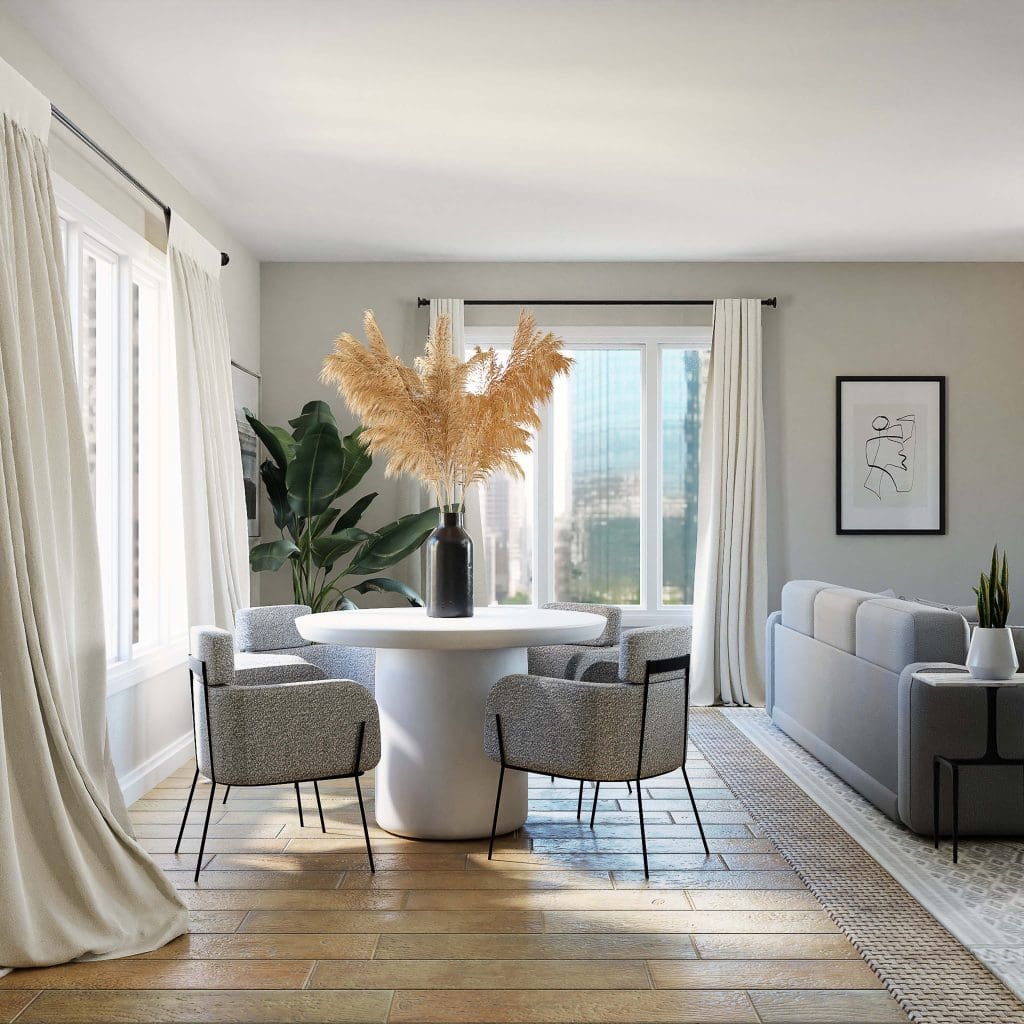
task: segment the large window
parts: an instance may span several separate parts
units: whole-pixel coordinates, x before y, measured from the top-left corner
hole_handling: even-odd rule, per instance
[[[80,401],[96,510],[108,657],[115,681],[139,675],[153,655],[179,654],[184,633],[180,504],[177,482],[177,444],[172,420],[175,398],[165,259],[144,240],[72,187],[58,181],[56,186],[66,266]]]
[[[500,604],[541,603],[552,600],[619,604],[636,618],[668,616],[692,605],[696,538],[700,432],[710,346],[709,328],[624,328],[557,328],[575,362],[570,377],[558,379],[531,457],[522,460],[526,480],[499,475],[488,484],[484,503],[487,552],[493,571],[493,600]],[[509,339],[510,329],[467,328],[467,344],[493,347],[501,354]]]

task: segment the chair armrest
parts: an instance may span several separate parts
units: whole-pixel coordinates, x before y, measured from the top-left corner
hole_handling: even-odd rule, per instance
[[[347,680],[311,681],[208,689],[213,755],[212,770],[217,781],[235,785],[262,785],[351,774],[355,769],[361,722],[363,733],[359,771],[371,770],[380,760],[380,734],[378,710],[371,694],[360,684]],[[196,707],[201,767],[207,745],[204,708]],[[203,701],[202,687],[195,688],[197,706]]]

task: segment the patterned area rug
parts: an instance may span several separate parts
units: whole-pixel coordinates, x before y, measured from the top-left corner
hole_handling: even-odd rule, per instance
[[[785,858],[790,863],[914,1021],[931,1024],[1024,1024],[1024,1005],[951,934],[956,921],[968,918],[979,935],[989,905],[999,905],[1000,934],[1006,935],[1023,896],[1019,881],[1001,869],[998,883],[971,885],[977,876],[979,847],[1003,846],[1003,860],[986,861],[994,879],[997,864],[1008,864],[1014,844],[964,843],[961,865],[952,866],[948,848],[936,855],[927,872],[921,866],[927,844],[894,825],[877,811],[849,810],[855,804],[869,805],[772,726],[762,710],[694,709],[692,723],[694,741]],[[899,866],[891,848],[898,842],[912,841],[915,853]],[[909,866],[926,881],[912,887]],[[990,944],[976,948],[1010,950],[1011,946]],[[898,866],[899,882],[889,871]],[[1014,923],[1018,934],[1024,932],[1019,920]],[[941,906],[929,896],[942,895]],[[992,939],[996,932],[993,926],[986,934]],[[994,959],[985,960],[996,971]]]

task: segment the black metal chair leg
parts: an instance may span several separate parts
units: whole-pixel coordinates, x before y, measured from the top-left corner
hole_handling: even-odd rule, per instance
[[[638,810],[641,838],[645,879],[649,881],[649,872],[645,830],[644,818],[642,802],[642,796],[640,779],[638,777],[636,790],[638,806]]]
[[[632,786],[629,780],[626,781],[628,791],[631,795],[632,791]]]
[[[326,834],[326,830],[317,780],[313,780],[314,789],[319,817],[321,826],[322,832]]]
[[[231,789],[230,785],[226,786],[224,795],[222,800],[222,804],[226,804],[227,799]]]
[[[598,800],[598,796],[600,784],[600,781],[596,781],[590,821],[590,829],[594,828],[595,817]]]
[[[211,787],[201,840],[197,860],[194,881],[198,882],[200,872],[202,864],[205,846],[215,793],[216,783],[211,779]]]
[[[179,851],[191,804],[199,776],[199,771],[197,767],[194,775],[187,801],[181,825],[174,850],[176,855]]]
[[[933,758],[933,839],[934,849],[939,850],[939,823],[941,766],[937,758]]]
[[[692,788],[684,765],[682,772],[699,831],[706,856],[710,856],[710,852],[698,810],[697,810]]]
[[[500,770],[493,817],[487,859],[491,861],[493,854],[493,850],[497,824],[499,813],[505,767],[502,763]]]
[[[953,792],[952,807],[953,817],[952,828],[953,862],[955,865],[958,861],[958,856],[959,824],[958,820],[959,806],[959,768],[955,764],[951,766]]]
[[[580,820],[581,816],[584,782],[581,778],[579,785],[579,791],[577,811],[577,820]]]
[[[300,788],[298,782],[295,782],[294,785],[296,794],[299,818],[300,823],[300,827],[304,827],[303,812]]]
[[[370,867],[371,873],[375,873],[375,867],[366,818],[361,788],[358,773],[354,778],[364,834],[364,838]]]

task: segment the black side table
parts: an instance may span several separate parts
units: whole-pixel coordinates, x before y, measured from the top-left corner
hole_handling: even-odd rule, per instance
[[[1024,768],[1024,758],[1005,758],[998,753],[997,723],[997,695],[1000,688],[1024,685],[1024,673],[1020,673],[1007,680],[977,680],[965,674],[922,672],[914,674],[914,679],[935,687],[957,686],[983,688],[986,694],[987,718],[985,751],[981,756],[972,758],[954,758],[936,754],[933,759],[933,837],[935,849],[939,849],[939,818],[941,770],[944,765],[949,768],[952,784],[952,832],[953,864],[958,862],[959,790],[960,768],[976,766],[1011,766]]]

